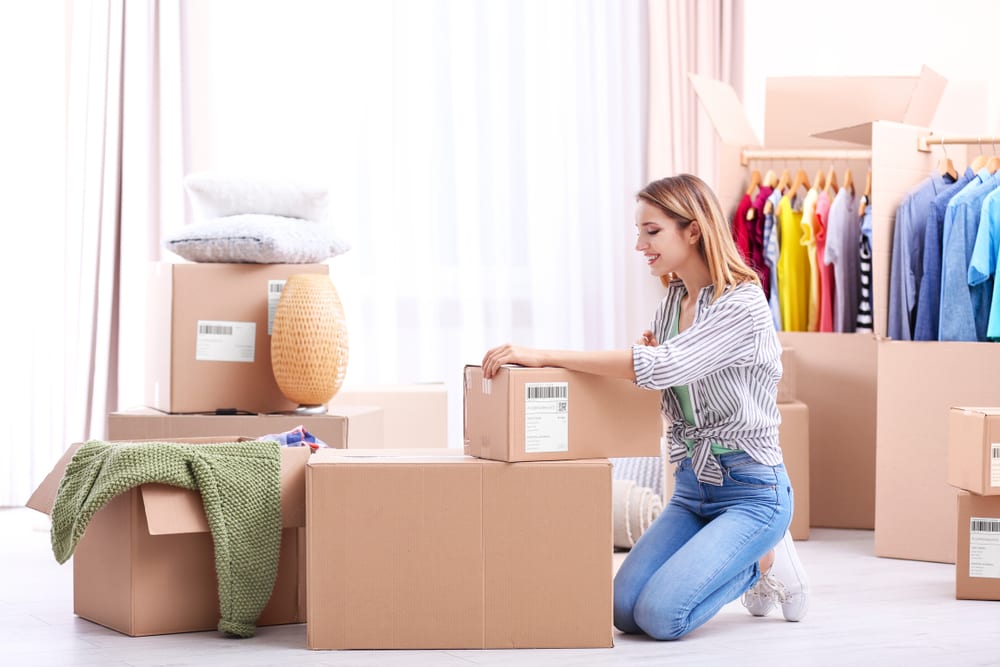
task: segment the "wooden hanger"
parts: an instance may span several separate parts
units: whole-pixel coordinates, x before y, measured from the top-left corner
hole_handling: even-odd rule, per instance
[[[1000,167],[1000,156],[993,156],[988,158],[984,166],[988,171],[992,174],[996,173]]]
[[[773,170],[769,169],[766,173],[763,179],[763,184],[768,187],[774,188],[777,182],[777,173]]]
[[[837,182],[837,178],[835,169],[833,165],[831,165],[826,177],[826,187],[825,191],[828,196],[836,195],[839,189]]]
[[[806,173],[803,169],[799,169],[796,173],[795,178],[791,186],[786,193],[790,198],[795,196],[801,186],[808,189],[810,185],[808,177]]]
[[[749,186],[746,192],[746,196],[752,196],[755,190],[761,185],[762,181],[761,175],[759,170],[754,169],[751,174],[751,178]]]
[[[845,170],[843,187],[848,189],[852,196],[855,194],[855,190],[852,173],[851,169],[848,166]]]
[[[814,178],[813,186],[817,192],[822,191],[825,186],[825,174],[823,170],[818,169]]]
[[[977,172],[985,166],[989,159],[986,155],[982,153],[982,146],[980,142],[980,154],[973,159],[969,166],[973,172]]]
[[[869,169],[867,174],[864,192],[859,205],[858,214],[860,216],[864,216],[865,212],[871,201],[872,173],[870,169]]]
[[[943,156],[937,163],[937,171],[942,177],[946,176],[950,176],[952,180],[957,180],[958,174],[952,161],[947,154],[944,143],[941,144]]]
[[[783,192],[787,189],[790,183],[791,178],[789,169],[785,168],[782,172],[778,183],[776,187]]]

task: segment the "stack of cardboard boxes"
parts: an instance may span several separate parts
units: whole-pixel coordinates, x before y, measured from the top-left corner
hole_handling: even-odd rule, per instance
[[[447,399],[444,384],[343,388],[324,416],[286,414],[295,407],[278,389],[270,365],[270,328],[284,281],[295,273],[328,273],[326,264],[163,264],[155,265],[151,270],[145,407],[109,414],[106,433],[107,440],[164,440],[184,442],[217,442],[280,433],[301,425],[333,448],[446,447]],[[79,616],[133,636],[215,629],[219,616],[212,541],[197,492],[159,485],[143,485],[115,498],[93,517],[74,554],[74,611]],[[305,482],[309,448],[282,449],[281,487],[283,532],[278,575],[273,594],[258,623],[265,625],[306,621]],[[50,512],[60,479],[77,446],[69,449],[28,501],[28,507]]]
[[[957,500],[956,599],[1000,600],[1000,408],[953,408],[949,415],[947,480],[950,485],[960,490]]]
[[[418,452],[322,451],[307,466],[308,644],[309,648],[560,648],[612,646],[612,569],[611,470],[607,457],[659,455],[659,393],[645,391],[624,380],[610,380],[553,368],[534,369],[505,367],[493,380],[484,380],[479,366],[465,368],[465,451],[429,450]]]

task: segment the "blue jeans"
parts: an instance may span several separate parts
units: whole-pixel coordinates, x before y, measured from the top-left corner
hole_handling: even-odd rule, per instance
[[[792,489],[784,465],[772,466],[760,464],[742,451],[719,456],[724,473],[723,486],[698,483],[691,466],[691,459],[682,460],[676,467],[674,494],[664,511],[634,545],[614,579],[614,625],[625,633],[643,633],[660,640],[678,639],[708,621],[725,605],[740,596],[756,582],[760,575],[758,561],[782,539],[790,523],[793,509]]]

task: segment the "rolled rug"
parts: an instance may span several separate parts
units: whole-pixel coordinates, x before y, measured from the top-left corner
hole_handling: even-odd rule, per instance
[[[663,509],[662,499],[650,488],[639,486],[632,480],[613,480],[612,494],[613,498],[613,535],[615,548],[624,549],[631,549],[639,538],[659,515]]]

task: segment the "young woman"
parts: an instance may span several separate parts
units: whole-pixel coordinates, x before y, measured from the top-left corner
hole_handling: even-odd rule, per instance
[[[743,594],[743,603],[754,616],[763,616],[779,604],[787,621],[799,621],[808,606],[808,583],[788,531],[794,500],[778,442],[779,414],[776,403],[776,386],[781,375],[780,348],[768,306],[755,272],[742,261],[714,193],[698,177],[684,174],[650,183],[637,194],[637,249],[668,290],[648,329],[630,350],[587,352],[531,349],[507,344],[488,350],[482,362],[484,377],[492,377],[502,365],[551,366],[632,380],[642,387],[662,391],[661,409],[671,424],[670,461],[676,462],[674,494],[663,512],[632,548],[614,580],[614,623],[624,633],[643,632],[657,639],[679,639],[712,618],[722,607]]]

